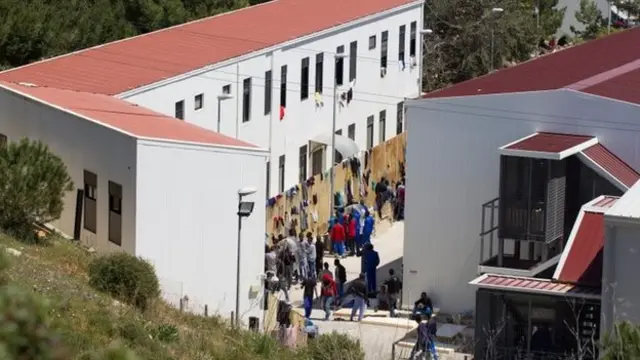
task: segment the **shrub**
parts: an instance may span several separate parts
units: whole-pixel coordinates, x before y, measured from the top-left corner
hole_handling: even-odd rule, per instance
[[[314,360],[332,360],[336,359],[347,360],[364,360],[364,353],[358,341],[355,341],[346,335],[334,332],[327,334],[322,334],[317,338],[309,342],[308,349],[310,358]]]
[[[62,352],[57,336],[49,327],[48,304],[36,294],[22,291],[11,285],[0,286],[0,359],[25,359],[58,360],[68,359],[67,355]]]
[[[59,218],[63,210],[65,193],[73,189],[73,184],[63,161],[49,150],[46,144],[39,141],[31,141],[27,139],[23,139],[17,142],[11,142],[0,147],[0,202],[0,228],[22,238],[30,234],[30,239],[35,239],[31,231],[33,222],[47,223]]]
[[[139,357],[135,356],[134,352],[121,345],[115,345],[103,351],[97,352],[92,353],[81,356],[80,360],[139,360]]]
[[[144,260],[125,253],[116,253],[96,258],[89,266],[90,285],[96,289],[110,294],[119,299],[144,310],[151,301],[159,296],[159,282],[152,265]]]

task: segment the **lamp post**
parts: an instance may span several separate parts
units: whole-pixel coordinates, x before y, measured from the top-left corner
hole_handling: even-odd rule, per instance
[[[240,284],[241,274],[241,240],[242,218],[250,216],[254,208],[255,203],[251,202],[243,201],[243,197],[245,197],[255,193],[258,190],[254,187],[246,187],[248,188],[243,188],[238,191],[238,209],[237,216],[238,214],[237,245],[237,253],[236,276],[236,299],[234,319],[234,323],[236,327],[240,327],[240,300],[241,288]]]
[[[418,65],[419,76],[418,87],[419,85],[418,98],[422,97],[423,87],[423,79],[424,75],[423,71],[424,61],[426,54],[424,43],[424,38],[429,35],[433,34],[433,30],[428,28],[419,30],[420,50],[420,57]],[[425,54],[422,54],[424,50]]]
[[[231,94],[222,94],[217,96],[217,106],[218,104],[217,111],[217,132],[220,133],[221,129],[221,105],[222,101],[234,98]]]
[[[333,216],[334,208],[334,171],[335,159],[336,131],[337,109],[337,78],[334,70],[333,103],[332,128],[332,137],[331,144],[332,150],[331,154],[330,179],[330,217]],[[345,53],[336,53],[334,56],[334,66],[337,66],[338,61],[347,57]]]
[[[495,62],[494,58],[495,39],[494,28],[495,23],[491,23],[491,36],[490,63],[490,71],[493,71],[495,66]],[[492,8],[491,11],[491,15],[499,14],[505,11],[504,10],[503,8]]]

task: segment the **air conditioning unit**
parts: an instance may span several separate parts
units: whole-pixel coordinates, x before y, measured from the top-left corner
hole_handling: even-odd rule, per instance
[[[380,72],[380,77],[383,78],[386,76],[387,72],[387,68],[385,67],[381,67]]]

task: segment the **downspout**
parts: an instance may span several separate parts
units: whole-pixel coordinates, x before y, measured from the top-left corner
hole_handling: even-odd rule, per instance
[[[240,94],[239,87],[240,83],[239,82],[240,78],[239,67],[239,62],[237,62],[236,65],[236,128],[235,135],[236,139],[239,139],[239,130],[240,116],[240,112],[242,108],[241,101],[239,96]]]

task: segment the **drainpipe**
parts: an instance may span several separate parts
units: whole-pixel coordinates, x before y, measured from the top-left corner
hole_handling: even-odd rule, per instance
[[[240,114],[242,106],[242,103],[239,96],[240,75],[239,70],[239,62],[237,62],[236,65],[236,128],[235,135],[236,139],[239,139]]]

